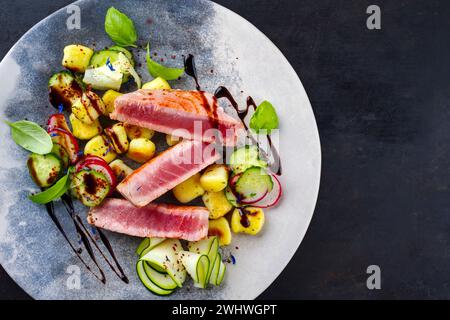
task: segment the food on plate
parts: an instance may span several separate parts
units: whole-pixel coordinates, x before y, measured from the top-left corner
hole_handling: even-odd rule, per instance
[[[149,204],[140,208],[125,200],[112,198],[106,200],[99,206],[93,208],[89,211],[88,222],[96,226],[112,231],[139,237],[157,237],[182,239],[190,241],[194,241],[199,240],[207,236],[208,230],[208,213],[207,209],[203,207],[185,206],[179,206],[167,204]]]
[[[182,140],[180,139],[182,138],[178,137],[168,134],[166,134],[166,142],[168,146],[173,146],[179,142]]]
[[[128,176],[133,172],[133,169],[126,165],[122,160],[118,159],[112,161],[109,165],[113,172],[119,182],[121,181]]]
[[[68,131],[58,128],[54,128],[56,129],[49,130],[48,133],[50,136],[53,143],[56,144],[61,145],[66,151],[68,153],[71,164],[73,164],[77,162],[79,155],[79,146],[77,141],[73,134]]]
[[[114,102],[117,97],[123,95],[122,93],[116,91],[109,89],[111,90],[107,90],[102,97],[103,102],[104,102],[106,109],[106,115],[108,115],[114,111]]]
[[[230,227],[228,220],[224,217],[220,217],[220,218],[213,220],[209,220],[209,226],[208,235],[211,236],[217,236],[220,246],[225,246],[230,244],[232,240],[232,235]]]
[[[29,156],[27,163],[28,168],[31,176],[36,184],[41,187],[46,187],[50,186],[57,181],[57,179],[62,171],[62,162],[60,158],[55,154],[51,153],[45,155],[35,154],[34,153]]]
[[[85,146],[84,151],[84,155],[93,155],[99,157],[103,159],[108,163],[114,160],[117,156],[116,152],[114,151],[112,146],[108,138],[104,135],[98,135],[88,141]]]
[[[172,192],[177,200],[182,203],[187,203],[203,195],[205,191],[200,183],[200,172],[195,174],[179,184],[173,188]]]
[[[102,128],[97,118],[92,124],[87,124],[81,121],[72,113],[71,113],[69,117],[69,120],[71,124],[72,128],[72,132],[75,137],[81,140],[88,140],[102,133]]]
[[[127,135],[130,140],[141,138],[151,139],[154,135],[155,131],[145,128],[126,123],[124,124]]]
[[[62,71],[57,73],[56,73],[50,78],[48,83],[49,101],[55,108],[59,108],[61,106],[66,110],[70,110],[70,109],[74,103],[81,99],[82,93],[82,89],[71,72],[69,71]]]
[[[171,88],[170,84],[164,79],[161,77],[157,77],[151,81],[144,84],[143,83],[142,89],[155,90],[170,90]]]
[[[66,69],[51,75],[48,84],[49,101],[59,112],[49,115],[46,131],[37,123],[26,120],[8,122],[13,140],[31,153],[27,161],[30,177],[40,191],[28,197],[36,204],[45,204],[48,212],[80,260],[93,273],[64,232],[55,215],[53,201],[60,199],[75,224],[82,243],[90,253],[90,238],[114,271],[125,282],[129,281],[119,264],[105,235],[97,228],[98,234],[117,266],[117,271],[99,248],[75,211],[72,198],[77,199],[89,209],[87,220],[92,226],[143,239],[135,251],[138,256],[136,272],[143,285],[153,293],[165,296],[182,287],[189,275],[197,288],[221,285],[230,255],[222,257],[221,248],[232,243],[234,233],[256,235],[262,232],[265,221],[264,209],[277,205],[283,193],[280,180],[281,168],[273,170],[273,163],[280,162],[278,153],[273,146],[269,133],[280,125],[274,106],[265,100],[258,107],[250,96],[247,100],[247,109],[241,109],[226,87],[219,87],[213,95],[202,90],[197,78],[193,56],[189,55],[184,62],[184,68],[167,67],[151,59],[149,45],[144,60],[138,61],[137,33],[132,20],[115,8],[109,8],[105,20],[105,29],[115,44],[99,51],[79,44],[68,44],[63,51],[62,66]],[[175,81],[185,73],[194,78],[197,91],[174,89]],[[145,63],[152,78],[141,87],[142,81],[135,69]],[[172,189],[175,204],[162,203],[158,198]],[[226,111],[218,104],[220,98],[227,98],[235,113]],[[164,134],[166,150],[157,154],[158,138],[162,137],[158,132]],[[270,150],[264,150],[254,135],[266,137]],[[246,117],[253,105],[254,112],[247,127]],[[130,86],[136,86],[137,90],[128,93]],[[227,164],[227,152],[233,152]],[[91,259],[98,266],[94,256],[90,254]],[[103,282],[104,275],[100,276],[94,275]],[[134,83],[125,85],[133,77]],[[84,231],[90,235],[83,238]]]
[[[141,207],[149,203],[168,191],[172,189],[177,185],[219,159],[221,156],[212,149],[211,153],[203,154],[208,144],[200,141],[189,140],[185,140],[158,155],[137,169],[117,186],[117,190],[127,199],[136,206]],[[198,158],[198,162],[193,160]]]
[[[156,148],[155,144],[150,140],[146,138],[136,138],[132,140],[131,139],[129,149],[127,153],[127,157],[139,163],[144,163],[148,161],[153,158],[155,154]]]
[[[219,140],[224,144],[231,146],[235,145],[244,128],[242,123],[234,118],[225,113],[223,109],[217,105],[217,99],[211,94],[201,91],[161,90],[140,90],[126,94],[116,98],[115,103],[115,110],[110,116],[112,119],[136,125],[154,130],[188,139],[201,140],[207,142],[214,142],[216,138],[215,132],[220,132]]]
[[[129,144],[127,134],[125,129],[123,123],[117,123],[112,126],[105,129],[105,134],[110,142],[110,144],[113,148],[116,153],[118,154],[122,154],[127,152],[129,148]]]
[[[231,227],[233,232],[238,233],[244,233],[252,235],[256,235],[261,231],[263,227],[265,222],[265,218],[264,211],[260,208],[245,207],[247,208],[241,209],[236,208],[233,212],[231,219]]]
[[[82,93],[80,100],[79,98],[72,104],[71,109],[72,113],[81,121],[86,124],[93,124],[101,115],[105,113],[106,108],[103,102],[99,96],[95,92],[91,91],[86,91]]]
[[[92,170],[84,170],[84,169],[75,173],[73,176],[70,187],[74,195],[85,205],[89,207],[93,207],[99,205],[105,198],[108,194],[110,190],[110,185],[106,177],[103,173]]]
[[[92,55],[93,57],[94,51],[87,47],[80,45],[73,45],[69,45],[64,48],[64,54],[62,62],[63,66],[68,69],[75,72],[84,72],[89,65]]]
[[[210,213],[210,219],[216,219],[222,217],[227,214],[231,209],[232,211],[233,206],[227,199],[223,190],[217,192],[206,192],[202,197],[203,203],[208,209]]]
[[[228,175],[228,170],[226,165],[219,164],[215,164],[208,167],[202,175],[201,174],[200,182],[202,186],[206,191],[211,192],[217,192],[221,191],[225,189],[228,183],[229,176]]]

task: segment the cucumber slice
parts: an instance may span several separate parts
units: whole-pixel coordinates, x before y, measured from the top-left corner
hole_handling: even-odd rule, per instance
[[[57,156],[62,162],[64,168],[67,168],[70,160],[67,152],[63,146],[59,144],[54,142],[53,145],[51,152],[51,154],[53,154]]]
[[[109,183],[106,177],[102,173],[92,170],[86,170],[84,169],[76,173],[75,173],[71,182],[71,188],[75,193],[78,199],[86,206],[91,207],[99,205],[103,200],[109,193],[110,187]]]
[[[259,158],[259,150],[257,146],[251,146],[247,145],[234,151],[230,157],[230,167],[232,171],[236,174],[241,173],[245,171],[251,167],[260,167],[265,168],[267,167],[267,163]]]
[[[139,260],[136,265],[136,270],[139,278],[145,287],[150,291],[158,295],[165,296],[169,295],[174,291],[172,290],[166,290],[161,288],[151,281],[147,274],[145,270],[145,265],[143,261]]]
[[[210,278],[209,283],[215,285],[215,286],[219,286],[222,282],[223,281],[226,269],[226,265],[223,263],[221,254],[219,253],[218,253],[214,262],[214,265],[211,277]]]
[[[62,71],[53,75],[49,80],[48,84],[49,98],[50,102],[55,108],[59,108],[59,105],[63,105],[64,109],[70,109],[73,103],[77,100],[81,98],[82,94],[82,89],[76,81],[75,77],[68,71]]]
[[[186,271],[179,259],[179,253],[182,249],[180,241],[176,239],[167,239],[149,251],[144,255],[141,256],[140,260],[147,261],[150,265],[158,270],[165,272],[174,280],[178,287],[182,287],[186,277]]]
[[[218,253],[219,249],[219,242],[217,236],[210,236],[206,238],[206,239],[194,242],[189,242],[188,247],[189,251],[195,253],[200,254],[207,255],[210,262],[208,271],[207,276],[206,282],[209,282],[209,279],[213,270],[214,262]]]
[[[144,268],[145,272],[150,280],[155,284],[162,289],[167,290],[173,290],[177,288],[177,284],[176,283],[167,273],[163,273],[159,272],[151,267],[148,263],[144,263]]]
[[[268,192],[272,190],[273,186],[273,182],[271,176],[267,174],[263,168],[259,167],[250,167],[239,177],[235,185],[235,190],[237,194],[241,197],[240,202],[249,204],[260,199],[265,196]]]
[[[62,163],[60,159],[55,155],[51,153],[46,155],[34,154],[34,153],[29,156],[27,163],[30,175],[36,184],[41,187],[48,187],[55,183],[60,174],[62,170]]]
[[[111,50],[105,49],[107,50],[96,51],[91,58],[90,63],[90,67],[95,68],[101,67],[101,66],[105,65],[108,59],[108,57],[111,63],[115,62],[118,58],[119,54],[119,50]]]
[[[182,251],[180,254],[180,258],[187,272],[192,278],[194,282],[194,286],[202,288],[206,288],[208,281],[208,274],[210,262],[208,256],[203,254],[194,253],[189,251]]]
[[[234,193],[233,192],[230,187],[227,187],[225,190],[225,195],[228,201],[235,207],[241,207],[242,205],[238,200]]]
[[[136,250],[135,249],[136,256],[137,254],[140,258],[142,252],[150,245],[150,238],[144,238],[138,246]]]
[[[164,238],[147,238],[149,239],[149,243],[147,247],[143,249],[143,250],[140,255],[141,256],[145,255],[147,253],[155,247],[161,243],[166,239]]]
[[[217,285],[217,280],[218,278],[220,265],[222,258],[220,253],[218,253],[215,258],[213,264],[212,272],[210,277],[209,282],[210,284]]]
[[[108,57],[111,64],[115,62],[119,59],[119,53],[123,51],[115,50],[102,50],[100,51],[95,52],[91,58],[90,65],[91,68],[97,68],[105,66],[108,59]],[[126,83],[129,79],[129,74],[123,74],[122,83]],[[134,64],[132,60],[131,59],[130,62],[133,66]],[[129,56],[125,53],[124,53],[127,58]]]
[[[218,276],[216,281],[216,285],[219,286],[222,282],[224,278],[226,270],[226,266],[222,260],[220,258],[219,263],[220,263],[219,266]]]
[[[140,257],[142,257],[159,244],[163,242],[166,238],[145,238],[140,244],[136,250],[136,254]],[[145,262],[152,268],[157,271],[161,273],[166,273],[166,270],[162,267],[157,264],[147,261]]]

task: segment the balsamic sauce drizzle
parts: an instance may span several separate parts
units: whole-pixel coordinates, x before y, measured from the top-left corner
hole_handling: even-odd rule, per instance
[[[52,202],[45,204],[47,212],[50,217],[55,224],[57,228],[61,233],[69,245],[72,250],[86,268],[86,269],[94,275],[97,279],[103,283],[106,283],[106,279],[103,270],[96,265],[99,270],[100,274],[101,275],[99,275],[92,271],[91,267],[89,265],[83,258],[81,255],[81,251],[76,249],[75,248],[75,247],[69,239],[61,224],[56,216],[53,202]]]
[[[194,79],[196,86],[196,88],[199,92],[201,89],[198,79],[197,72],[195,64],[194,56],[191,54],[188,55],[188,56],[184,58],[184,66],[185,72],[186,74]]]
[[[230,103],[233,107],[237,113],[247,132],[247,136],[251,139],[254,144],[256,144],[263,154],[263,156],[267,159],[269,158],[268,154],[263,150],[250,132],[246,123],[245,124],[245,119],[248,114],[251,106],[255,112],[257,107],[256,104],[251,96],[247,97],[247,104],[245,109],[239,109],[238,104],[228,89],[223,86],[219,86],[215,92],[214,95],[217,99],[222,98],[226,98]],[[272,140],[269,134],[266,135],[270,149],[274,161],[269,164],[269,168],[277,175],[282,175],[281,159],[279,155],[278,151],[274,145],[273,146]]]

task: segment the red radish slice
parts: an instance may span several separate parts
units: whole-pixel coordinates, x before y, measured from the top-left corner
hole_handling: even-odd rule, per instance
[[[69,155],[70,162],[74,165],[77,161],[79,156],[78,154],[79,152],[79,148],[78,143],[74,136],[71,133],[59,128],[54,129],[48,132],[51,137],[53,142],[56,143],[60,144],[66,150]]]
[[[86,156],[85,156],[84,160],[87,161],[96,161],[107,164],[107,163],[103,158],[93,155],[88,155]]]
[[[81,159],[78,162],[75,167],[76,171],[82,170],[79,168],[82,168],[86,162],[93,163],[91,162],[97,163],[101,165],[107,165],[107,162],[103,159],[99,157],[91,155],[86,155],[88,156],[85,156]]]
[[[276,176],[277,175],[271,174],[273,182],[274,181],[275,182],[272,191],[266,194],[264,198],[257,202],[252,204],[252,207],[263,208],[268,208],[277,205],[282,195],[282,187],[280,182]]]
[[[47,132],[49,132],[55,129],[61,129],[66,131],[70,133],[71,132],[69,128],[64,115],[62,114],[54,114],[50,116],[47,123]]]
[[[238,174],[234,175],[234,176],[230,178],[229,185],[232,187],[234,187],[241,174]]]
[[[110,195],[113,191],[117,184],[117,180],[115,175],[109,165],[103,159],[93,156],[87,156],[81,161],[76,165],[76,171],[78,172],[84,169],[88,169],[96,171],[104,174],[110,185]]]

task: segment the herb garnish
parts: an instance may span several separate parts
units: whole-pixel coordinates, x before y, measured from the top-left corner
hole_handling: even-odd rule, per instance
[[[270,134],[271,130],[278,128],[279,122],[277,114],[274,107],[271,103],[267,101],[263,101],[257,108],[255,112],[252,116],[250,122],[250,128],[254,130],[257,134],[261,130],[266,130],[267,133]]]
[[[105,19],[105,31],[116,44],[123,47],[137,47],[135,43],[137,39],[137,35],[135,27],[133,22],[130,18],[120,11],[113,7],[110,7],[107,12]]]
[[[21,120],[13,123],[6,121],[4,122],[9,125],[11,129],[11,135],[13,140],[19,145],[25,149],[30,151],[34,153],[43,155],[51,152],[53,145],[50,135],[42,128],[37,124],[33,122],[25,120]]]
[[[42,192],[29,196],[29,199],[34,202],[40,204],[45,204],[59,198],[63,195],[69,190],[70,186],[70,181],[69,177],[73,169],[70,167],[66,175],[58,180],[54,185]]]
[[[158,63],[151,59],[150,52],[150,46],[151,45],[147,44],[147,52],[146,56],[147,66],[149,73],[155,78],[160,77],[166,80],[175,80],[182,76],[184,72],[184,68],[172,68],[166,67]]]

